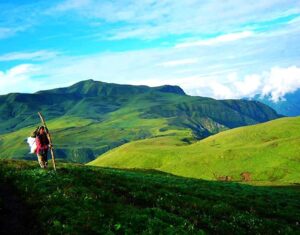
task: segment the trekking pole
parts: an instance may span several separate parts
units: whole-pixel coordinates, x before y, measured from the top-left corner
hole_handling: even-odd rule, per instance
[[[50,146],[50,150],[52,158],[53,167],[56,172],[56,170],[55,158],[54,154],[52,142],[51,136],[48,129],[46,125],[45,119],[44,118],[40,112],[38,112],[38,114],[44,127],[45,127],[45,129],[49,142]]]

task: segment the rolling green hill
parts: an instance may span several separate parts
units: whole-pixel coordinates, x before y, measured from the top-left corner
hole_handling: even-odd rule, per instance
[[[214,182],[184,178],[154,171],[130,170],[123,170],[83,166],[79,164],[68,164],[58,163],[57,173],[51,170],[43,170],[38,168],[37,162],[25,161],[0,160],[0,234],[9,234],[13,231],[17,234],[160,234],[297,234],[299,230],[300,193],[299,186],[269,187],[257,187],[229,182]],[[20,208],[26,209],[26,214],[21,214]],[[14,202],[19,202],[18,211]],[[6,188],[11,190],[2,191]]]
[[[0,97],[0,158],[35,158],[28,154],[28,148],[24,140],[40,122],[36,113],[40,110],[49,121],[49,128],[52,132],[58,158],[79,162],[89,162],[99,155],[126,143],[137,140],[161,136],[178,136],[187,143],[191,143],[197,140],[230,128],[263,122],[281,117],[273,110],[267,106],[256,101],[234,100],[215,100],[210,98],[187,96],[179,86],[164,86],[151,88],[146,86],[137,86],[113,84],[89,80],[80,82],[69,87],[37,92],[33,94],[11,94]]]
[[[102,155],[88,165],[122,168],[131,168],[154,169],[182,176],[207,179],[216,179],[228,176],[237,181],[241,180],[241,173],[249,172],[251,180],[257,184],[266,182],[291,183],[300,183],[300,117],[293,118],[283,118],[260,124],[228,130],[209,137],[189,145],[176,136],[169,136],[154,138],[132,142],[112,150]]]

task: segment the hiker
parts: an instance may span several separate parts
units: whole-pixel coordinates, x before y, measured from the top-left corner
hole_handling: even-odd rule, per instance
[[[36,152],[38,159],[39,164],[41,168],[47,168],[48,163],[47,161],[47,157],[49,146],[49,140],[46,133],[45,128],[46,127],[42,126],[40,127],[39,128],[36,137],[36,143],[37,149],[36,147]]]

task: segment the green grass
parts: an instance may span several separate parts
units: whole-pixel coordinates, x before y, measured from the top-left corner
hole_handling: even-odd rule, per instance
[[[108,116],[105,121],[98,121],[69,116],[64,116],[60,118],[50,120],[47,124],[52,134],[56,155],[60,159],[66,159],[75,162],[87,162],[93,160],[96,156],[122,144],[135,140],[147,138],[160,135],[174,135],[178,133],[193,139],[190,129],[181,129],[168,127],[168,120],[161,118],[151,119],[149,118],[145,119],[140,117],[137,111],[129,109],[123,109]],[[32,126],[31,127],[23,128],[17,131],[6,134],[0,135],[0,150],[1,148],[0,158],[29,159],[35,158],[35,155],[29,154],[29,148],[25,140],[36,127]],[[166,128],[162,131],[160,130]]]
[[[29,127],[23,128],[17,131],[6,134],[0,135],[0,150],[1,148],[0,158],[31,158],[36,157],[29,153],[29,147],[26,142],[26,138],[30,136],[34,130],[35,130],[36,126],[31,126]],[[55,133],[56,131],[65,130],[68,132],[75,128],[79,129],[91,125],[92,121],[88,119],[84,119],[76,117],[70,117],[72,116],[68,117],[58,118],[47,122],[49,129]],[[56,141],[55,134],[54,136],[54,142]],[[61,146],[58,142],[56,146]]]
[[[42,170],[38,168],[37,162],[23,161],[0,160],[0,181],[12,184],[16,189],[18,194],[26,203],[37,219],[36,223],[48,234],[89,234],[93,233],[106,234],[280,234],[295,234],[299,232],[300,204],[300,195],[299,186],[289,187],[257,187],[228,182],[214,182],[177,177],[167,174],[153,171],[131,170],[123,170],[58,163],[58,169],[57,174],[50,170]]]
[[[251,126],[238,128],[222,132],[189,145],[184,145],[178,136],[171,136],[155,138],[132,142],[112,150],[104,154],[89,164],[90,165],[123,168],[131,168],[154,169],[182,176],[189,177],[207,179],[211,180],[221,176],[230,176],[235,181],[241,181],[240,174],[244,172],[250,172],[253,183],[287,184],[300,183],[300,117],[294,118],[285,118],[279,119],[265,123]]]

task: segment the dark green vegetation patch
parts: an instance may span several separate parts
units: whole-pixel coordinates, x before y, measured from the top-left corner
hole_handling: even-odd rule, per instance
[[[171,175],[152,171],[135,171],[88,167],[79,165],[59,163],[57,174],[50,170],[46,171],[39,169],[36,162],[3,160],[0,164],[0,174],[2,179],[12,183],[17,190],[20,197],[24,199],[33,212],[44,231],[50,234],[87,234],[94,233],[117,234],[131,233],[142,234],[257,234],[295,234],[300,231],[300,195],[299,186],[279,187],[257,187],[227,182],[213,182],[176,177]]]

